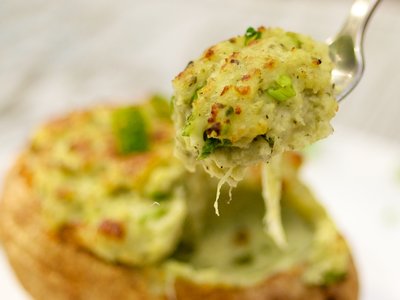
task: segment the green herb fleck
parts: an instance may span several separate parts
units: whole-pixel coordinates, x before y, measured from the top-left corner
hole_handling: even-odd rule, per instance
[[[266,140],[270,147],[271,148],[275,147],[274,146],[274,142],[275,142],[273,137],[270,137],[266,135],[261,136]]]
[[[151,193],[150,197],[156,201],[159,201],[160,202],[164,200],[169,198],[170,196],[171,195],[167,192],[159,191],[153,191],[155,192]]]
[[[191,113],[187,118],[184,126],[181,132],[181,135],[184,136],[189,136],[190,134],[190,130],[191,126],[190,128],[192,122],[194,118],[194,117]]]
[[[160,219],[165,216],[168,212],[167,208],[161,206],[155,202],[153,206],[154,206],[154,209],[150,210],[148,213],[143,215],[139,220],[140,223],[143,224],[156,220]]]
[[[252,27],[250,27],[246,30],[245,37],[245,45],[247,45],[250,41],[260,39],[261,37],[261,32],[260,32],[256,30]]]
[[[225,124],[222,126],[221,133],[221,134],[226,136],[229,132],[231,129],[231,128],[230,124]]]
[[[159,219],[166,215],[168,212],[167,208],[163,207],[158,207],[158,208],[152,215],[153,219]]]
[[[219,148],[228,147],[232,145],[231,141],[227,139],[219,140],[221,139],[213,138],[207,138],[203,147],[200,155],[198,158],[199,160],[203,159],[207,157],[211,154],[217,149]]]
[[[231,106],[229,106],[226,111],[225,114],[225,116],[229,116],[229,115],[233,114],[234,110],[235,109]]]
[[[149,149],[149,144],[147,128],[145,120],[143,115],[140,109],[135,107],[123,107],[115,110],[112,115],[112,124],[113,132],[116,138],[117,149],[119,153],[124,155],[129,154],[135,152],[143,152]]]
[[[198,92],[202,87],[203,86],[196,88],[195,91],[190,100],[190,104],[194,102],[192,101],[194,101],[198,99]]]
[[[158,117],[163,118],[167,118],[169,119],[171,115],[171,107],[169,101],[164,97],[160,95],[155,95],[150,99],[150,103],[155,112]]]
[[[289,32],[288,31],[287,36],[289,36],[291,40],[294,44],[295,47],[297,48],[301,48],[303,43],[302,42],[299,37],[299,35],[293,32]]]
[[[245,253],[243,254],[238,256],[234,258],[233,264],[234,263],[236,265],[247,265],[253,262],[253,255],[252,255],[249,253]]]
[[[324,274],[324,278],[323,280],[325,285],[330,285],[335,283],[344,279],[346,275],[346,273],[342,272],[328,272]]]
[[[284,101],[296,95],[296,93],[292,85],[292,81],[290,77],[286,75],[280,75],[276,81],[272,84],[272,86],[267,89],[267,94],[276,100],[280,101]]]

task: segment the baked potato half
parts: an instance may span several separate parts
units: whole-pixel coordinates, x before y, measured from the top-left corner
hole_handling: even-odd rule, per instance
[[[189,175],[172,156],[173,142],[172,125],[164,113],[169,110],[160,99],[153,99],[138,107],[144,118],[146,133],[125,126],[138,126],[119,122],[112,118],[125,118],[121,108],[98,108],[80,113],[74,113],[44,126],[21,155],[7,176],[0,203],[0,238],[9,260],[22,284],[34,299],[97,299],[261,299],[355,300],[358,296],[357,274],[347,246],[322,207],[315,200],[310,192],[298,178],[297,172],[301,158],[296,154],[286,154],[282,167],[285,171],[282,198],[283,224],[288,236],[289,248],[285,251],[280,250],[265,233],[262,222],[263,210],[259,173],[255,168],[233,193],[233,201],[228,205],[228,191],[222,191],[219,217],[215,215],[212,206],[217,183],[201,172]],[[145,136],[146,141],[117,141],[130,131]],[[163,240],[163,245],[145,243],[153,239]],[[143,236],[138,236],[137,227],[143,228]],[[162,231],[167,226],[168,232]]]

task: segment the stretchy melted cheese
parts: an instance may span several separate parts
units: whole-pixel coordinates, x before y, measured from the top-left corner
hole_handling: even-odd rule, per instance
[[[220,206],[221,216],[216,216],[212,211],[210,203],[202,220],[204,227],[202,233],[198,239],[191,239],[189,245],[182,243],[176,252],[165,264],[173,276],[182,276],[201,283],[212,284],[217,281],[228,285],[233,284],[244,286],[261,282],[269,275],[297,266],[306,266],[303,279],[310,284],[316,284],[327,283],[331,280],[336,281],[345,276],[349,261],[348,249],[346,243],[338,234],[334,224],[330,219],[325,210],[320,206],[311,192],[300,180],[298,176],[298,169],[301,163],[300,157],[292,153],[285,153],[277,164],[280,169],[279,176],[286,183],[278,188],[281,200],[282,225],[286,232],[287,246],[285,250],[281,249],[272,238],[266,235],[261,220],[263,216],[263,204],[260,173],[258,169],[250,169],[245,179],[232,191],[235,201],[229,202],[229,191],[225,187],[221,192]],[[212,203],[215,186],[207,193]]]
[[[179,157],[183,159],[188,167],[193,169],[195,164],[200,163],[208,173],[224,180],[234,186],[243,176],[245,167],[260,161],[266,162],[273,156],[289,150],[300,149],[330,134],[332,130],[329,122],[335,114],[338,105],[332,94],[331,74],[332,66],[326,45],[315,41],[306,36],[277,29],[260,28],[256,31],[250,27],[246,34],[220,43],[206,50],[200,58],[190,63],[173,81],[174,91],[174,120],[177,131],[176,148]]]

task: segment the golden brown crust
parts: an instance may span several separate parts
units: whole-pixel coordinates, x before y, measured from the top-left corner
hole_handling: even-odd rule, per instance
[[[22,284],[35,299],[74,300],[144,299],[165,299],[168,298],[151,294],[151,279],[144,270],[109,264],[78,248],[70,241],[50,236],[41,226],[40,207],[40,202],[35,198],[30,185],[29,177],[23,167],[23,155],[8,176],[4,186],[3,196],[0,202],[0,237],[2,241],[10,262]],[[345,280],[329,287],[312,287],[304,285],[300,278],[301,271],[296,269],[270,277],[264,283],[246,288],[238,288],[200,285],[177,279],[175,283],[175,289],[176,299],[184,299],[253,300],[354,300],[358,298],[358,282],[355,268],[353,264],[349,273]]]
[[[8,177],[5,183],[2,201],[0,203],[0,235],[9,260],[22,284],[35,299],[148,299],[145,280],[135,269],[121,267],[108,264],[77,248],[72,244],[49,235],[41,226],[40,205],[38,199],[34,199],[31,190],[23,177],[19,174],[19,168],[21,164],[17,164]]]

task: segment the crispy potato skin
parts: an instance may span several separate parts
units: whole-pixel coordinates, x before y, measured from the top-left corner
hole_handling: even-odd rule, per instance
[[[29,178],[23,170],[24,153],[8,175],[4,187],[2,198],[0,202],[0,237],[10,262],[23,286],[36,300],[75,300],[144,299],[169,299],[165,296],[150,294],[150,278],[145,270],[126,267],[107,263],[76,247],[72,241],[64,237],[54,237],[48,234],[41,225],[40,201],[34,197]],[[345,280],[337,284],[327,287],[312,287],[304,285],[300,278],[302,269],[298,268],[270,277],[264,282],[258,285],[245,288],[236,288],[220,286],[210,286],[200,285],[180,279],[175,281],[176,299],[245,300],[352,300],[358,299],[358,283],[356,271],[353,264],[350,272]]]

